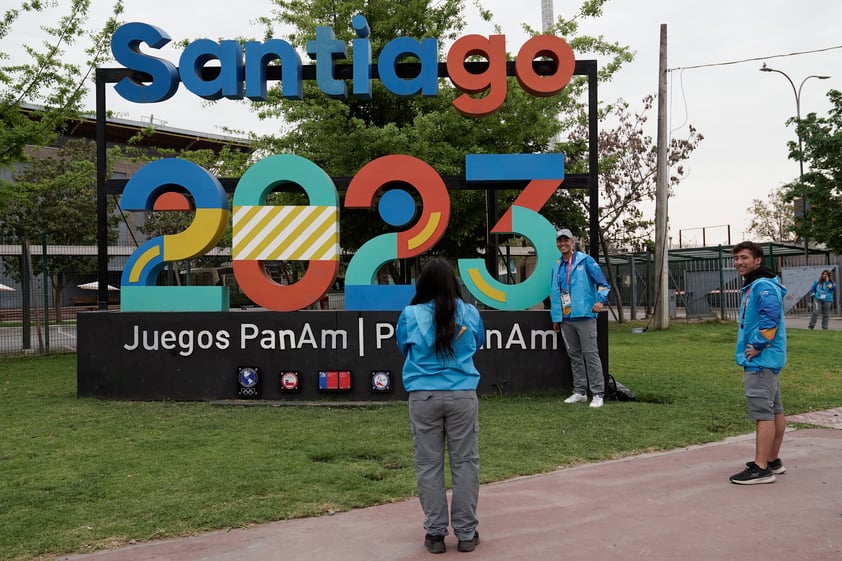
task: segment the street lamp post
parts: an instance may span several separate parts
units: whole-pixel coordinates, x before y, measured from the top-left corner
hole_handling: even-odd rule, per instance
[[[802,190],[802,218],[805,222],[804,242],[805,262],[806,265],[809,254],[809,249],[807,232],[806,228],[807,212],[807,202],[806,191],[803,184],[804,168],[802,139],[799,127],[801,121],[800,108],[800,102],[801,90],[805,82],[811,78],[815,78],[824,80],[830,78],[830,76],[822,75],[810,75],[804,78],[797,89],[791,78],[783,71],[771,68],[764,63],[759,70],[763,72],[773,72],[781,74],[787,79],[791,86],[795,97],[796,105],[796,129],[799,151],[799,180]]]

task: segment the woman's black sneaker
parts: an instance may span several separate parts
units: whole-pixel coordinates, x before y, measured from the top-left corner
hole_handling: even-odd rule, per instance
[[[426,548],[430,553],[437,554],[446,553],[446,547],[443,535],[434,535],[426,534],[425,537],[424,544]]]
[[[730,477],[730,481],[735,484],[746,485],[773,483],[776,479],[775,475],[768,467],[764,469],[759,468],[756,463],[752,461],[747,463],[747,468],[743,471]]]
[[[479,534],[475,531],[473,538],[470,540],[459,540],[457,546],[457,550],[460,552],[472,552],[475,548],[480,542]]]

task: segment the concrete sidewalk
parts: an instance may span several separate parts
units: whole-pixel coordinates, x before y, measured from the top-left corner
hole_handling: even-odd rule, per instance
[[[785,321],[788,329],[794,328],[799,329],[808,329],[810,315],[799,314],[801,315],[786,316]],[[842,316],[837,316],[831,313],[828,323],[828,330],[833,331],[842,331]],[[818,331],[822,331],[822,318],[819,316],[815,325],[814,329]]]
[[[458,553],[454,535],[447,536],[447,556],[486,561],[543,561],[561,559],[576,561],[638,560],[655,561],[808,561],[842,559],[842,429],[842,408],[791,417],[790,422],[824,426],[788,431],[781,456],[788,471],[773,484],[748,486],[731,485],[727,478],[743,468],[743,463],[754,456],[754,435],[747,435],[716,443],[588,465],[482,486],[479,505],[481,543],[472,554]],[[60,557],[67,561],[304,561],[402,561],[438,559],[424,550],[421,509],[416,498],[408,501],[315,518],[278,522],[245,529],[211,532],[193,537],[152,542],[92,554]]]

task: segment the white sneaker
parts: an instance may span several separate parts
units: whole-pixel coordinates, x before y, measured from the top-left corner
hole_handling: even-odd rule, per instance
[[[592,399],[591,404],[590,402],[589,407],[594,408],[599,408],[603,406],[603,397],[601,396],[594,396]]]
[[[570,396],[564,400],[564,403],[569,404],[583,402],[587,402],[587,396],[582,394],[574,393]]]

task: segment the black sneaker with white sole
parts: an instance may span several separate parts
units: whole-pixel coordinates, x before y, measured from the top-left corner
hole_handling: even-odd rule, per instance
[[[786,468],[783,464],[781,458],[776,459],[768,462],[767,467],[772,473],[778,475],[782,474],[786,472]],[[746,462],[747,467],[753,462]]]
[[[746,485],[773,483],[776,479],[775,475],[769,468],[761,469],[754,461],[748,462],[745,470],[730,477],[730,481],[735,484]]]
[[[772,473],[777,475],[782,474],[786,472],[786,468],[783,464],[781,458],[776,458],[775,460],[768,462],[767,467]]]

